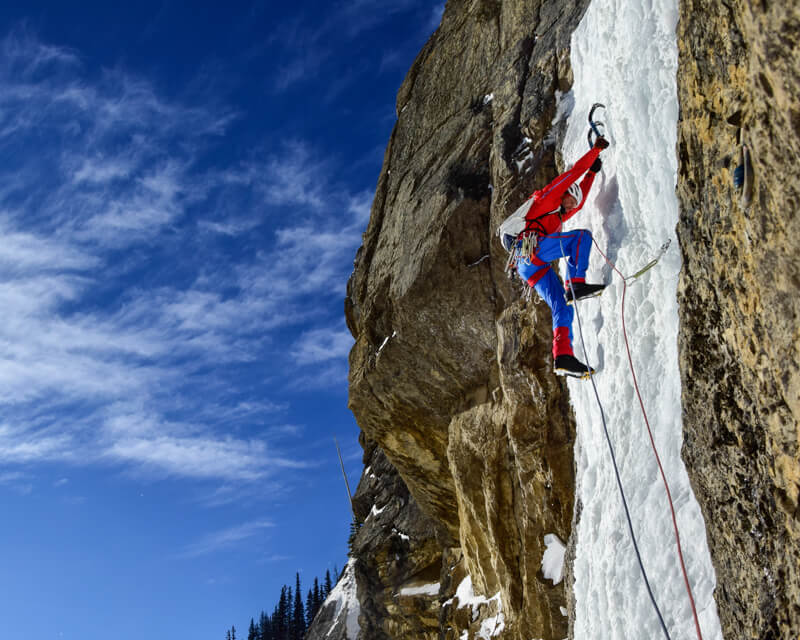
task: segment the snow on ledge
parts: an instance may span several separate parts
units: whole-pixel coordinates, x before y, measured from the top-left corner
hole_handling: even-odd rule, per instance
[[[564,562],[566,547],[556,534],[547,534],[544,538],[546,549],[543,555],[541,565],[542,571],[545,579],[550,580],[556,585],[562,582]]]
[[[385,507],[378,508],[377,505],[373,505],[372,508],[365,521],[369,519],[371,517],[376,517],[380,515],[386,508],[388,505],[383,506]]]
[[[483,621],[476,637],[486,640],[498,635],[504,630],[505,626],[504,615],[502,609],[502,603],[499,592],[490,598],[482,597],[474,594],[471,576],[467,575],[462,581],[457,589],[455,596],[449,600],[445,602],[443,606],[449,605],[456,599],[458,599],[458,609],[468,606],[472,608],[472,621],[474,622],[478,617],[480,605],[496,602],[498,610],[496,615]]]
[[[500,610],[496,615],[483,621],[476,637],[486,640],[490,638],[499,635],[505,628],[504,614]]]
[[[403,588],[399,591],[399,595],[404,596],[427,595],[434,596],[439,594],[440,584],[437,582],[429,584],[413,587],[407,587]]]

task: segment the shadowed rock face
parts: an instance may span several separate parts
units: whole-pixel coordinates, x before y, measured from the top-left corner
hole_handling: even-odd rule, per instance
[[[439,523],[423,513],[394,468],[378,445],[363,439],[365,469],[354,498],[354,511],[359,522],[363,523],[352,541],[353,555],[357,558],[356,567],[360,597],[364,604],[361,617],[362,637],[374,639],[404,637],[438,639],[440,606],[438,601],[443,556],[448,545],[447,535]],[[432,594],[428,588],[432,583],[438,587]]]
[[[795,3],[682,1],[679,29],[680,65],[678,77],[680,102],[678,191],[682,209],[678,229],[684,260],[680,294],[681,316],[680,338],[685,440],[683,453],[698,500],[703,508],[718,585],[716,595],[725,638],[796,638],[800,629],[800,554],[798,425],[800,416],[800,297],[800,262],[798,258],[800,190],[800,7]],[[744,208],[733,185],[733,171],[739,162],[738,127],[742,126],[753,155],[755,186],[752,204]]]
[[[369,521],[357,537],[359,566],[374,603],[363,608],[362,619],[373,631],[367,637],[459,637],[462,631],[496,615],[502,605],[504,626],[496,638],[564,638],[568,622],[559,609],[568,603],[563,583],[555,587],[540,574],[545,533],[557,533],[565,542],[570,536],[574,493],[573,449],[574,425],[563,383],[552,374],[550,313],[546,306],[523,302],[503,271],[507,256],[492,233],[503,219],[558,172],[555,150],[560,127],[553,127],[557,91],[568,91],[572,80],[568,62],[569,37],[584,11],[586,2],[449,1],[439,29],[419,55],[398,94],[398,120],[387,149],[370,220],[348,287],[345,316],[356,341],[350,357],[350,405],[364,433],[402,477],[387,481],[400,496],[402,484],[411,494],[405,504],[433,522],[429,545],[418,535],[419,554],[392,541],[391,527],[401,530],[402,508],[386,522],[389,539],[381,538]],[[456,601],[446,604],[468,571],[477,594],[502,597],[474,615]],[[403,587],[440,572],[441,592],[412,602],[397,596]],[[366,483],[356,502],[378,500],[382,490]],[[407,607],[422,609],[428,626],[412,623]],[[370,510],[356,506],[363,517]]]

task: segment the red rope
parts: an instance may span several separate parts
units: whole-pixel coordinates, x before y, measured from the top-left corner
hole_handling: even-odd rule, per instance
[[[657,462],[669,502],[675,536],[681,568],[694,619],[698,639],[703,640],[700,627],[698,615],[683,556],[676,516],[673,502],[669,486],[656,445],[640,391],[635,371],[628,339],[625,320],[625,300],[627,289],[627,282],[625,277],[601,250],[596,240],[593,239],[598,251],[615,272],[620,276],[623,282],[623,288],[621,308],[622,326],[626,349],[630,368],[635,389],[644,418],[652,448]]]

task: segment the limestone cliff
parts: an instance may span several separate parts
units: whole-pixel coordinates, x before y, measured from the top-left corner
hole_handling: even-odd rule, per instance
[[[567,592],[542,578],[540,567],[547,532],[567,540],[572,526],[574,486],[573,455],[574,426],[563,384],[551,373],[549,310],[523,301],[504,275],[505,253],[492,236],[493,229],[540,184],[556,175],[556,93],[569,89],[568,41],[585,8],[585,2],[551,2],[450,0],[440,27],[416,60],[397,96],[398,120],[388,146],[370,220],[349,285],[346,306],[348,324],[356,340],[350,359],[350,406],[368,439],[375,442],[401,476],[420,511],[438,524],[439,559],[429,552],[409,560],[427,581],[445,563],[442,588],[430,610],[428,636],[391,631],[405,604],[397,594],[413,573],[393,564],[385,542],[369,588],[387,593],[373,621],[390,637],[458,637],[473,621],[457,599],[445,607],[468,572],[475,593],[495,600],[476,613],[496,623],[493,632],[505,638],[563,638],[567,632]]]
[[[798,449],[800,414],[800,262],[797,258],[800,196],[800,47],[800,8],[796,3],[683,0],[678,35],[680,50],[679,196],[682,210],[678,233],[684,257],[681,291],[681,356],[685,434],[684,457],[707,523],[710,548],[718,579],[717,600],[724,633],[731,638],[797,638],[800,631],[800,459]],[[740,161],[742,136],[752,153],[754,187],[751,205],[743,206],[740,192],[733,188],[733,172]]]

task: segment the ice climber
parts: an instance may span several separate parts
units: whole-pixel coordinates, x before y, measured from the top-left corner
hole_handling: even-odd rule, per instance
[[[605,284],[587,284],[585,279],[592,243],[591,232],[585,228],[562,232],[562,224],[572,217],[582,208],[597,173],[602,165],[599,154],[610,145],[604,137],[598,137],[593,147],[566,172],[560,175],[544,188],[534,192],[527,202],[503,223],[498,231],[504,247],[510,254],[509,268],[515,268],[523,281],[527,282],[549,306],[552,313],[554,370],[557,374],[583,377],[593,374],[594,370],[581,362],[574,356],[572,324],[574,313],[572,306],[573,300],[600,294]],[[564,256],[567,262],[567,281],[564,287],[549,263]]]

